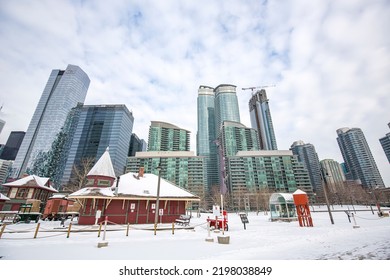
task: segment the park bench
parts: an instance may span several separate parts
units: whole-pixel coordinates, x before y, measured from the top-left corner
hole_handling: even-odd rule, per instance
[[[177,219],[175,221],[176,224],[184,226],[188,226],[190,222],[191,216],[187,215],[179,215],[181,216]]]

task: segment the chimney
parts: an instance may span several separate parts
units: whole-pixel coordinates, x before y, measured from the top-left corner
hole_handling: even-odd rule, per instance
[[[144,173],[144,167],[140,167],[139,170],[138,177],[143,177]]]

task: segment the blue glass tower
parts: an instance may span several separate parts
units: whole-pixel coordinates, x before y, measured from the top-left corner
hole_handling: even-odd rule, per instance
[[[111,159],[116,176],[123,174],[125,169],[133,127],[134,119],[132,114],[125,105],[88,105],[81,108],[78,117],[73,119],[76,123],[71,141],[70,147],[63,173],[61,184],[63,186],[68,184],[74,176],[74,166],[80,166],[83,159],[93,159],[94,162],[99,159],[109,146]]]
[[[74,65],[68,65],[66,70],[52,70],[51,74],[40,99],[30,123],[13,165],[12,177],[17,178],[22,175],[31,168],[34,162],[40,154],[48,151],[51,147],[52,143],[64,124],[69,112],[79,103],[83,103],[85,99],[90,82],[90,80],[86,73],[79,67]]]

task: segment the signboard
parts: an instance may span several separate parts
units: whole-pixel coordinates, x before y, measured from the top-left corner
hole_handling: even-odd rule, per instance
[[[220,216],[220,206],[218,205],[214,205],[213,208],[213,215],[216,216]]]
[[[131,203],[130,205],[130,209],[133,210],[135,209],[135,203]]]
[[[159,209],[159,214],[161,217],[164,213],[164,209]]]
[[[95,218],[97,219],[101,218],[101,210],[98,210],[97,209]]]
[[[239,215],[243,224],[244,224],[244,228],[246,231],[246,223],[249,223],[249,221],[246,213],[239,213]]]

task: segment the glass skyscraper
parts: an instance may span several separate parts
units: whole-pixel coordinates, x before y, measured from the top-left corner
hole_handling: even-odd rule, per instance
[[[198,120],[197,125],[198,125],[197,132],[197,155],[205,158],[205,165],[207,182],[207,186],[208,190],[211,186],[217,186],[219,183],[218,176],[217,155],[217,147],[215,142],[216,138],[215,121],[215,99],[214,88],[206,86],[200,86],[198,90],[197,107],[197,116]]]
[[[311,183],[315,192],[322,189],[321,168],[320,162],[314,146],[313,144],[307,143],[306,144],[302,141],[295,141],[290,148],[294,155],[297,155],[299,161],[303,163],[309,174]]]
[[[48,151],[61,128],[63,126],[69,112],[79,103],[83,103],[85,99],[90,82],[90,80],[86,73],[79,67],[74,65],[68,65],[66,70],[52,70],[51,74],[42,94],[15,160],[13,167],[12,177],[17,178],[25,173],[33,164],[36,159],[40,154]]]
[[[258,134],[260,147],[261,150],[277,150],[276,138],[275,135],[271,115],[269,105],[269,101],[266,94],[266,92],[263,88],[262,90],[256,92],[251,98],[249,102],[249,106],[250,116],[252,128],[256,129]]]
[[[360,180],[363,186],[367,188],[376,187],[385,187],[383,181],[369,147],[361,128],[346,128],[341,128],[336,131],[338,136],[337,141],[344,160],[347,171],[346,178],[349,180]]]
[[[390,164],[390,133],[387,133],[386,136],[379,139],[380,142],[382,147],[389,162]],[[388,123],[389,129],[390,127],[390,123]]]
[[[73,176],[73,167],[81,164],[83,159],[89,158],[93,159],[93,163],[100,158],[109,146],[110,155],[116,176],[123,174],[125,170],[130,141],[132,133],[134,118],[132,114],[125,105],[88,105],[80,108],[77,117],[71,117],[74,123],[70,126],[74,132],[72,137],[69,151],[63,173],[61,184],[63,186],[69,183]]]
[[[240,118],[238,102],[236,91],[236,86],[228,84],[220,84],[215,88],[201,85],[198,90],[197,108],[198,120],[197,143],[197,155],[205,157],[207,183],[207,187],[209,190],[214,186],[220,186],[219,153],[216,142],[222,128],[222,125],[224,121],[240,122]]]

